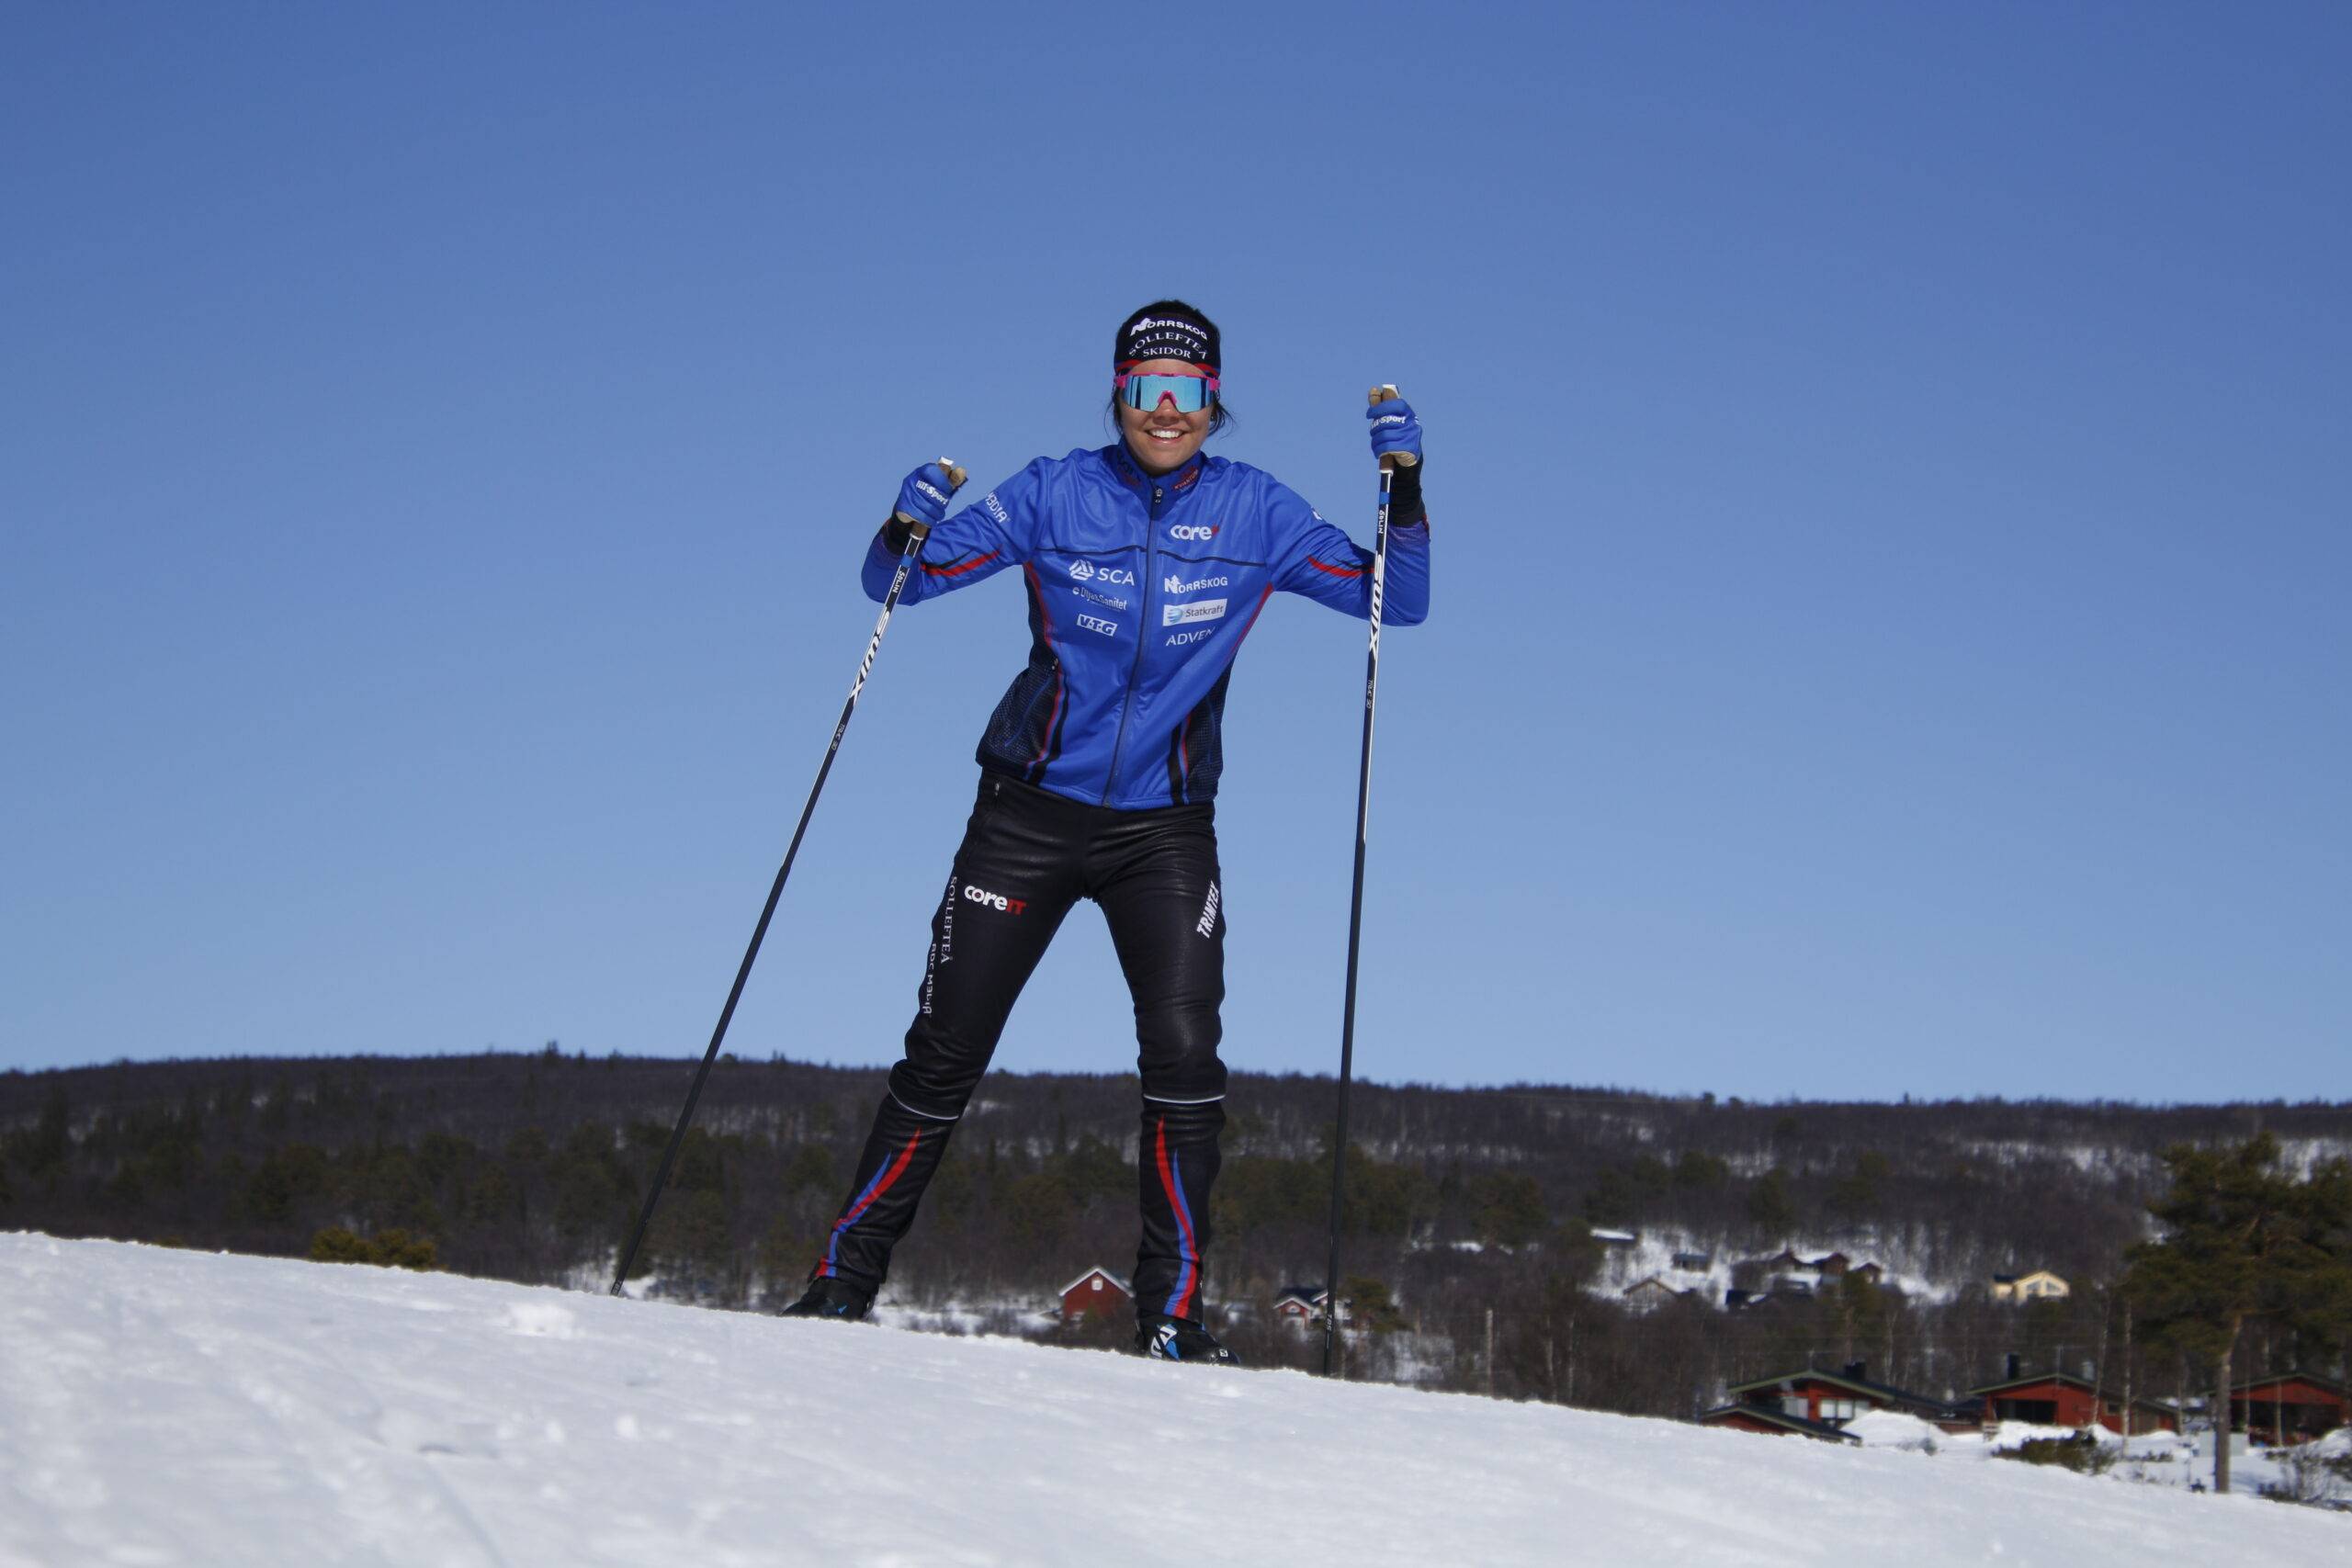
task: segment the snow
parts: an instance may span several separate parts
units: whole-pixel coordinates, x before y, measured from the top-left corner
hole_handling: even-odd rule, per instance
[[[1895,1410],[1870,1409],[1849,1421],[1843,1429],[1859,1439],[1865,1448],[1883,1448],[1931,1453],[1939,1450],[1948,1436],[1928,1421]]]
[[[2002,1462],[1812,1441],[1266,1372],[1188,1369],[999,1338],[958,1338],[733,1314],[436,1275],[218,1255],[0,1234],[0,1564],[953,1564],[1170,1563],[1668,1562],[1696,1568],[1902,1556],[1906,1568],[2342,1560],[2352,1518]]]
[[[1630,1244],[1609,1245],[1604,1251],[1593,1287],[1612,1295],[1653,1277],[1677,1292],[1697,1292],[1697,1299],[1717,1308],[1724,1307],[1736,1266],[1750,1257],[1726,1247],[1720,1237],[1703,1236],[1672,1228],[1638,1233],[1594,1231],[1594,1236],[1630,1235]],[[1825,1240],[1797,1239],[1790,1247],[1802,1257],[1817,1258],[1842,1251],[1854,1263],[1877,1262],[1883,1270],[1883,1282],[1917,1303],[1946,1304],[1962,1293],[1959,1285],[1905,1269],[1903,1252],[1869,1235],[1835,1235]],[[1776,1271],[1776,1276],[1803,1281],[1819,1290],[1826,1280],[1817,1269],[1792,1269]],[[1704,1271],[1674,1268],[1674,1257],[1686,1253],[1707,1254],[1711,1264]]]

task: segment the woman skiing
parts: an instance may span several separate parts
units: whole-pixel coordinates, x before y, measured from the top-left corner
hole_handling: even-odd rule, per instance
[[[863,581],[882,601],[910,539],[899,513],[932,525],[901,602],[913,604],[1017,567],[1023,574],[1033,647],[979,740],[980,790],[935,916],[918,1006],[843,1207],[805,1293],[786,1316],[864,1317],[1021,991],[1067,912],[1082,897],[1101,906],[1134,999],[1142,1097],[1139,1174],[1143,1232],[1133,1282],[1141,1351],[1169,1359],[1232,1360],[1203,1325],[1202,1276],[1227,1076],[1218,1055],[1225,930],[1212,803],[1221,769],[1220,721],[1234,658],[1273,591],[1298,592],[1362,618],[1370,613],[1371,557],[1270,474],[1199,451],[1224,423],[1218,329],[1193,306],[1164,299],[1130,315],[1114,338],[1113,405],[1121,440],[1032,463],[979,501],[947,518],[950,478],[938,464],[915,469],[866,554]],[[1427,613],[1430,544],[1417,465],[1395,471],[1383,619],[1411,626]],[[1420,425],[1400,399],[1370,409],[1374,453],[1420,456]]]

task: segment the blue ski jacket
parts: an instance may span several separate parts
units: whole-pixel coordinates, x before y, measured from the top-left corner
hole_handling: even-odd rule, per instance
[[[1268,473],[1245,464],[1198,455],[1170,475],[1149,476],[1121,444],[1035,461],[932,531],[900,600],[915,604],[1017,567],[1022,571],[1033,642],[1028,660],[996,708],[977,750],[980,765],[1072,799],[1124,810],[1211,800],[1222,770],[1221,718],[1233,661],[1266,601],[1277,589],[1305,595],[1361,618],[1371,611],[1371,555]],[[1429,592],[1429,531],[1425,519],[1390,528],[1382,622],[1405,626],[1425,619]],[[884,525],[867,549],[862,583],[876,602],[885,599],[899,563]]]

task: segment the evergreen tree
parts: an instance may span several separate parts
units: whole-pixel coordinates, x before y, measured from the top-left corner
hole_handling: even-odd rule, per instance
[[[2306,1237],[2311,1203],[2297,1183],[2278,1170],[2278,1146],[2266,1133],[2231,1148],[2177,1145],[2163,1156],[2173,1183],[2169,1191],[2148,1207],[2165,1232],[2164,1239],[2131,1248],[2124,1290],[2150,1324],[2211,1366],[2215,1442],[2214,1485],[2217,1494],[2229,1491],[2232,1363],[2246,1322],[2278,1302],[2289,1281],[2306,1277],[2313,1270],[2312,1247]]]

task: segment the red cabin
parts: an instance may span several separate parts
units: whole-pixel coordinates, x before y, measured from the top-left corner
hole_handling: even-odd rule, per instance
[[[1073,1322],[1084,1317],[1124,1315],[1131,1310],[1131,1293],[1126,1284],[1096,1267],[1064,1287],[1060,1292],[1063,1321]]]
[[[2034,1425],[2081,1427],[2096,1422],[2112,1431],[2123,1432],[2123,1406],[2120,1390],[2100,1390],[2084,1379],[2059,1371],[2012,1380],[1971,1391],[1984,1402],[1986,1421],[2014,1421]],[[2134,1434],[2179,1430],[2178,1414],[2170,1406],[2153,1400],[2134,1399],[2130,1429]]]
[[[2247,1432],[2252,1440],[2268,1445],[2306,1443],[2352,1422],[2352,1401],[2343,1384],[2306,1374],[2289,1373],[2236,1384],[2231,1397],[2232,1430]]]
[[[1867,1380],[1863,1364],[1856,1362],[1840,1373],[1813,1370],[1739,1384],[1726,1391],[1735,1404],[1701,1419],[1710,1424],[1731,1425],[1744,1430],[1767,1429],[1751,1424],[1759,1409],[1804,1425],[1838,1429],[1868,1410],[1893,1410],[1928,1421],[1949,1431],[1974,1430],[1981,1421],[1973,1406],[1955,1406],[1939,1400]],[[1800,1429],[1777,1425],[1772,1430]]]

